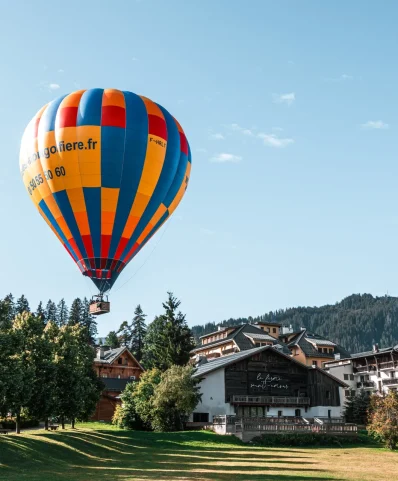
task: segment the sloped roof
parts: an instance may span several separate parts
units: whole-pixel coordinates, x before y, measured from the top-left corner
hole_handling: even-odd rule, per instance
[[[259,347],[214,359],[197,367],[193,375],[194,378],[202,377],[212,372],[226,367],[229,365],[233,364],[260,352],[271,349],[275,352],[289,361],[298,365],[305,370],[316,370],[320,372],[324,375],[332,379],[343,387],[347,387],[346,383],[325,371],[317,367],[308,366],[296,360],[272,346],[263,346]]]
[[[264,347],[253,348],[249,350],[245,350],[234,354],[228,355],[223,356],[207,362],[197,367],[193,377],[200,377],[211,372],[227,366],[236,362],[244,359],[251,356],[256,353],[268,348],[268,346],[262,346]]]
[[[336,344],[317,334],[308,332],[306,329],[299,333],[294,336],[287,344],[289,347],[298,346],[302,349],[306,357],[314,357],[330,359],[334,359],[334,354],[336,353],[340,353],[341,358],[349,358],[351,354],[342,347]],[[322,353],[317,350],[312,343],[322,345],[326,345],[334,346],[334,352],[333,354],[327,353]],[[330,343],[331,344],[326,344],[326,342]]]
[[[111,364],[122,354],[126,351],[128,352],[128,353],[134,360],[140,368],[144,371],[144,369],[138,361],[125,345],[124,346],[119,348],[111,349],[104,351],[103,358],[94,357],[94,362],[98,364]]]
[[[393,347],[390,347],[386,348],[378,348],[380,349],[376,352],[372,351],[374,350],[362,352],[351,354],[351,358],[358,358],[372,356],[385,353],[392,352],[394,348]]]
[[[277,339],[267,334],[250,333],[246,333],[245,331],[244,335],[247,337],[257,340],[263,340],[274,341]]]

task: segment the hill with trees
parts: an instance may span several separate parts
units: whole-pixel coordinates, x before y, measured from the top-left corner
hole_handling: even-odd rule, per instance
[[[389,296],[374,297],[370,294],[354,294],[333,305],[326,305],[318,307],[297,307],[278,310],[257,317],[237,318],[232,318],[218,323],[214,322],[193,326],[192,331],[197,342],[200,336],[217,330],[219,326],[223,327],[237,325],[244,323],[267,322],[277,322],[283,325],[292,325],[295,330],[305,327],[311,331],[318,333],[343,346],[351,353],[370,350],[375,342],[381,347],[387,347],[398,343],[398,298]]]

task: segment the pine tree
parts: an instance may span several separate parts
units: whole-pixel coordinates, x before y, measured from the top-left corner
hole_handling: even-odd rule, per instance
[[[35,314],[38,317],[45,323],[46,323],[45,312],[44,307],[43,309],[42,301],[40,301]]]
[[[185,317],[181,312],[176,310],[180,307],[180,302],[169,291],[167,300],[163,305],[165,312],[162,316],[157,316],[153,322],[149,325],[145,339],[145,344],[143,357],[145,366],[148,368],[156,367],[162,370],[166,370],[173,365],[185,365],[189,360],[189,354],[195,345],[193,341],[192,333],[186,322]]]
[[[131,350],[133,354],[139,362],[142,360],[144,344],[144,341],[147,329],[146,327],[145,320],[146,315],[144,313],[140,305],[138,305],[134,311],[134,315],[131,326],[132,335],[131,344]]]
[[[57,309],[55,303],[50,299],[47,303],[45,310],[45,317],[46,323],[50,322],[51,321],[56,322],[57,320]]]
[[[82,304],[82,316],[81,320],[82,324],[86,327],[88,334],[90,343],[94,343],[95,338],[98,334],[96,318],[91,314],[89,309],[90,307],[90,303],[88,299],[84,297]]]
[[[105,340],[105,345],[108,346],[113,349],[120,347],[120,342],[116,332],[114,331],[110,331],[107,336]]]
[[[22,296],[17,300],[15,310],[15,315],[20,314],[21,314],[24,312],[30,312],[30,309],[28,301],[24,295],[22,293]]]
[[[124,321],[120,326],[118,331],[117,332],[121,346],[125,346],[129,348],[130,349],[131,348],[132,334],[131,326],[129,325],[127,321]]]
[[[62,298],[60,302],[58,303],[56,311],[56,322],[60,327],[66,325],[68,321],[68,314],[69,316],[68,308],[64,299]]]
[[[0,301],[0,330],[5,331],[11,327],[14,318],[15,308],[12,294],[10,294]]]
[[[80,298],[76,298],[72,303],[69,314],[68,324],[71,325],[75,325],[82,322],[82,313],[83,307]]]
[[[6,307],[7,315],[7,320],[11,322],[14,318],[16,314],[15,309],[16,309],[13,296],[10,292],[4,299],[4,302]]]

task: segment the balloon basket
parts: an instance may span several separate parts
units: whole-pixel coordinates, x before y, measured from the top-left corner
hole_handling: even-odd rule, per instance
[[[103,300],[101,296],[96,296],[91,300],[90,304],[89,309],[90,314],[94,315],[98,315],[105,314],[110,312],[110,302],[106,301]]]

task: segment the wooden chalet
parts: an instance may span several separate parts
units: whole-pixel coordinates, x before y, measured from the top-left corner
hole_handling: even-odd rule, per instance
[[[229,416],[233,415],[244,418],[253,417],[259,418],[270,417],[323,417],[327,418],[340,417],[342,409],[339,388],[346,387],[345,383],[315,366],[306,366],[272,346],[265,346],[239,352],[208,361],[204,360],[197,368],[194,377],[201,379],[202,399],[191,417],[191,422],[211,423],[215,416],[225,415]]]
[[[103,421],[111,421],[117,405],[120,404],[120,395],[125,388],[127,383],[137,381],[144,370],[127,347],[121,347],[116,349],[112,349],[106,346],[98,346],[96,357],[94,360],[94,368],[97,374],[105,384],[105,388],[101,395],[101,398],[96,407],[96,410],[92,420]]]

